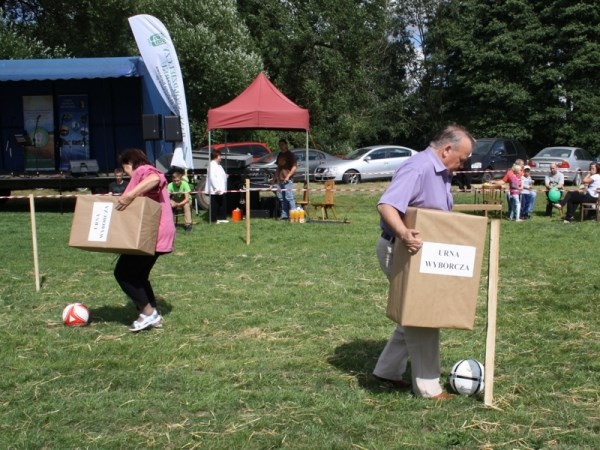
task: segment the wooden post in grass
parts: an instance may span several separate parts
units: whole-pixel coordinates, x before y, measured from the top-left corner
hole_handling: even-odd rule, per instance
[[[37,244],[36,221],[35,206],[34,199],[34,195],[30,194],[29,196],[30,204],[31,228],[32,234],[33,260],[34,262],[34,267],[35,283],[36,291],[40,291],[40,278],[39,274],[38,251]]]
[[[487,329],[484,376],[485,377],[484,394],[484,402],[486,406],[493,407],[493,394],[494,378],[495,356],[496,326],[497,310],[498,267],[499,259],[500,221],[496,219],[491,221],[490,234],[488,281]]]
[[[247,245],[250,245],[250,206],[251,208],[250,201],[250,179],[246,177],[246,194],[245,192],[246,198],[245,202],[246,210],[246,241]]]

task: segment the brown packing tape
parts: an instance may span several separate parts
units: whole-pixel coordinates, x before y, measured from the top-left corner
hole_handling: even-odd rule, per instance
[[[420,232],[419,236],[424,242],[423,248],[414,255],[410,255],[401,240],[396,240],[388,300],[387,316],[403,326],[472,329],[474,324],[487,226],[487,221],[485,217],[442,211],[412,208],[407,210],[404,220],[407,226]]]
[[[108,196],[78,196],[74,213],[69,242],[69,246],[89,251],[129,254],[150,255],[155,254],[156,242],[161,213],[161,204],[147,197],[138,197],[123,211],[115,210],[119,198]]]

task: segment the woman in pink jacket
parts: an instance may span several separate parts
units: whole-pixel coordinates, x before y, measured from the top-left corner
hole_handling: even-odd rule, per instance
[[[132,300],[140,313],[138,319],[134,321],[129,330],[135,332],[149,328],[162,326],[162,318],[157,309],[156,299],[149,279],[149,275],[159,256],[173,251],[175,232],[174,220],[167,190],[167,181],[163,173],[150,164],[142,150],[136,149],[128,149],[119,157],[124,170],[131,178],[130,182],[118,201],[117,210],[124,210],[137,196],[145,196],[161,203],[161,214],[156,245],[156,251],[154,255],[129,255],[123,254],[119,257],[114,271],[114,275],[121,288]]]

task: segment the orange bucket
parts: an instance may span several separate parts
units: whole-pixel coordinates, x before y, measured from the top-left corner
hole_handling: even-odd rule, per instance
[[[238,208],[236,208],[236,209],[232,211],[231,217],[233,222],[238,222],[242,220],[242,211]]]

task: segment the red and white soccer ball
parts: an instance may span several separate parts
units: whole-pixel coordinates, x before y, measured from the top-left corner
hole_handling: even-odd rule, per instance
[[[450,385],[455,392],[461,395],[469,396],[478,394],[482,392],[484,388],[484,367],[479,361],[472,359],[466,359],[457,362],[452,368],[449,379]]]
[[[75,327],[84,326],[89,323],[90,313],[88,308],[84,304],[78,303],[71,303],[64,308],[62,315],[63,323],[68,326]]]

